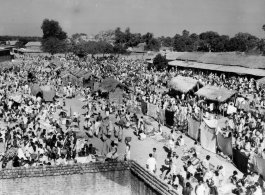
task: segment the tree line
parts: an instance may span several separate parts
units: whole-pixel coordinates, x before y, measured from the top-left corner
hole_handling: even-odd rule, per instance
[[[190,52],[196,51],[205,52],[230,52],[234,51],[243,52],[253,49],[259,49],[264,52],[265,46],[264,39],[260,39],[255,36],[248,33],[244,33],[240,32],[235,35],[235,36],[230,38],[228,35],[219,35],[217,32],[211,31],[204,32],[199,35],[195,33],[190,34],[188,30],[184,30],[181,35],[177,33],[173,38],[168,37],[164,38],[163,36],[159,38],[165,46],[172,46],[176,51],[183,52],[185,51]]]
[[[84,33],[75,33],[72,37],[68,37],[66,32],[64,32],[58,21],[45,19],[41,26],[43,33],[43,37],[29,37],[7,36],[0,36],[0,41],[19,40],[15,47],[22,47],[29,41],[42,41],[42,48],[44,52],[48,52],[53,54],[60,53],[72,52],[78,55],[94,54],[101,53],[118,53],[123,54],[127,53],[129,47],[135,47],[140,43],[145,43],[144,46],[145,51],[157,51],[162,47],[171,47],[174,51],[183,52],[230,52],[235,51],[244,52],[253,49],[253,48],[258,49],[265,55],[265,39],[260,39],[253,35],[246,33],[239,32],[235,36],[231,37],[227,35],[220,35],[216,32],[212,31],[203,32],[199,34],[191,33],[184,29],[181,34],[177,34],[173,37],[165,37],[163,36],[155,38],[153,33],[149,32],[145,34],[136,33],[132,33],[128,27],[123,31],[119,27],[114,30],[103,31],[96,35],[94,40],[85,40],[81,37],[88,36]],[[265,24],[261,27],[265,32]]]

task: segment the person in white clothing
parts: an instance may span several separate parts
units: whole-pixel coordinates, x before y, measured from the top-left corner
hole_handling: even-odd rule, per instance
[[[206,189],[205,185],[204,185],[202,180],[199,180],[199,183],[196,185],[195,190],[195,194],[198,195],[206,195]]]
[[[130,142],[125,140],[126,147],[125,152],[125,159],[126,161],[130,160],[130,150],[131,146]]]
[[[157,165],[155,158],[153,158],[153,156],[150,152],[149,157],[148,161],[147,159],[146,168],[152,173],[156,173],[156,169],[157,169],[156,165]]]
[[[184,137],[183,139],[182,135],[178,137],[177,141],[177,145],[182,146],[184,146]]]
[[[256,187],[256,191],[252,194],[255,195],[262,195],[262,190],[260,184],[257,182],[255,182],[254,186]]]

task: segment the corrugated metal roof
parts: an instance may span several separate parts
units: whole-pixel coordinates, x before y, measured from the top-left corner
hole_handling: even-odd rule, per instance
[[[186,67],[190,65],[192,65],[188,63],[183,61],[172,61],[167,63],[169,64],[167,65],[173,66]]]
[[[171,52],[166,54],[166,59],[169,60],[175,60],[180,56],[188,52]]]
[[[168,63],[169,65],[174,66],[185,67],[190,68],[203,69],[216,71],[229,72],[246,75],[261,76],[265,76],[265,70],[261,69],[255,69],[230,65],[232,66],[224,65],[209,64],[194,62],[190,62],[180,61],[176,60]]]

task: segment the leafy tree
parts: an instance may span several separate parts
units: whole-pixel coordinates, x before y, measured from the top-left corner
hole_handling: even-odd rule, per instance
[[[101,48],[99,43],[94,41],[89,41],[84,43],[85,47],[85,49],[86,53],[91,54],[96,54],[103,53],[103,48]]]
[[[66,32],[64,32],[59,24],[59,22],[57,21],[45,19],[42,24],[41,28],[43,32],[43,39],[48,39],[46,38],[54,37],[60,40],[64,40],[68,37],[67,36]]]
[[[258,48],[259,48],[263,56],[264,54],[265,56],[265,39],[261,39],[258,44]]]
[[[125,29],[124,36],[127,44],[129,42],[132,37],[132,35],[130,31],[130,28],[128,27]]]
[[[113,53],[118,54],[125,54],[127,52],[125,48],[122,44],[115,44],[113,48]]]
[[[43,31],[42,48],[44,52],[48,52],[52,54],[59,53],[65,53],[67,50],[68,52],[68,46],[66,41],[64,40],[68,37],[67,36],[66,32],[64,32],[57,21],[45,19],[42,24],[41,28]]]
[[[258,46],[263,56],[264,54],[265,56],[265,39],[261,39],[258,44]],[[262,27],[262,28],[265,32],[265,23]]]
[[[195,34],[197,33],[192,33],[190,36],[190,37],[194,42],[199,40],[199,35]]]
[[[100,31],[96,36],[95,34],[95,39],[99,41],[115,41],[115,31],[113,30],[108,30],[106,31]]]
[[[185,36],[189,36],[189,31],[185,30],[183,30],[182,35]]]
[[[205,45],[201,48],[199,49],[202,51],[215,51],[215,46],[217,43],[220,36],[219,35],[217,32],[209,31],[205,32],[204,32],[199,35],[200,40],[202,40],[205,42],[201,42]],[[205,49],[207,50],[203,50],[203,48]]]
[[[163,36],[159,37],[157,37],[158,42],[159,40],[160,45],[162,45],[163,40],[164,42],[165,37]]]
[[[44,39],[42,42],[42,50],[45,52],[51,53],[52,55],[58,53],[65,53],[67,52],[69,47],[68,48],[68,44],[65,40],[61,40],[55,37],[51,37]]]
[[[197,51],[199,46],[199,44],[200,38],[199,40],[199,35],[195,34],[197,33],[192,33],[189,37],[191,38],[192,42],[192,51]]]
[[[83,33],[76,33],[72,35],[73,40],[74,39],[78,39],[82,36],[87,36],[87,34]]]
[[[181,35],[177,34],[173,37],[173,40],[175,40],[181,37]]]
[[[75,44],[73,45],[71,49],[71,50],[75,55],[80,56],[85,56],[87,54],[85,44],[83,42],[79,42],[81,43]]]
[[[227,51],[238,51],[238,47],[239,43],[237,38],[236,37],[232,37],[228,42],[226,47]]]
[[[121,30],[119,26],[117,29],[116,27],[115,34],[115,43],[118,44],[125,44],[126,43],[126,39],[125,35]]]
[[[169,47],[173,46],[172,45],[173,40],[172,39],[171,37],[167,37],[163,39],[162,46]]]
[[[133,47],[138,45],[141,41],[141,34],[139,33],[134,33],[136,34],[131,34],[131,36],[130,40],[126,43],[126,47]]]
[[[147,45],[149,41],[154,37],[153,33],[148,32],[144,35],[142,35],[142,39],[141,42],[145,42]]]
[[[189,51],[193,51],[193,40],[189,37],[185,35],[183,36],[182,36],[179,38],[174,40],[173,46],[176,51],[181,52]]]
[[[147,43],[145,47],[145,50],[155,51],[159,51],[160,45],[159,41],[157,39],[153,38],[151,38]]]
[[[102,41],[98,42],[98,47],[100,51],[100,53],[103,53],[103,55],[106,54],[112,53],[113,51],[113,46],[110,44],[106,42]]]
[[[0,36],[0,41],[10,41],[15,40],[24,39],[28,41],[40,41],[41,39],[41,37],[32,36],[34,37],[26,36],[9,36],[5,35],[7,36]]]
[[[200,39],[198,42],[198,47],[197,51],[205,52],[209,52],[210,50],[210,45],[206,42],[208,41],[202,40]]]
[[[155,58],[153,60],[154,67],[159,71],[166,69],[168,64],[166,59],[167,58],[163,56],[159,53],[160,54],[157,54]]]

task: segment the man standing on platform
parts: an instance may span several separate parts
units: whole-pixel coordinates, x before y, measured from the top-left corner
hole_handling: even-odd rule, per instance
[[[147,160],[146,167],[151,173],[156,173],[156,172],[157,166],[156,168],[157,164],[157,163],[155,159],[151,153],[149,155],[149,159]]]

